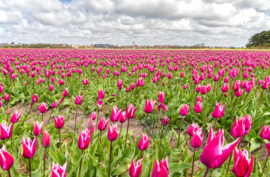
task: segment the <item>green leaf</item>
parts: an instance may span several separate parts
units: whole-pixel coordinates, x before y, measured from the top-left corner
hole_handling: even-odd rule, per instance
[[[107,176],[103,169],[99,166],[97,166],[97,177],[107,177]]]
[[[187,163],[181,162],[183,163],[169,163],[169,168],[170,172],[169,175],[172,176],[175,172],[176,174],[176,172],[181,174],[183,171],[192,167],[192,165]]]
[[[252,138],[250,142],[251,144],[250,150],[251,152],[256,149],[259,148],[262,140],[260,138],[256,137],[255,137],[253,138]]]

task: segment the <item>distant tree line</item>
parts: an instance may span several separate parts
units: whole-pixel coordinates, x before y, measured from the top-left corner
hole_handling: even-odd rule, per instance
[[[266,48],[270,47],[270,30],[268,31],[263,31],[259,33],[254,34],[249,40],[249,41],[246,45],[247,48],[257,47],[259,48],[264,47],[268,47]]]

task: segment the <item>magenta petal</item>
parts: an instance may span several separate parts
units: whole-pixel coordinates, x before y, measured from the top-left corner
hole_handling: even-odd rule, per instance
[[[239,138],[233,142],[229,144],[228,144],[222,148],[222,154],[218,157],[215,159],[215,168],[218,168],[225,162],[232,152],[237,145],[240,140],[240,138]]]
[[[244,177],[249,177],[251,175],[253,168],[254,162],[254,158],[252,154],[251,157],[249,164],[249,168],[248,171]]]

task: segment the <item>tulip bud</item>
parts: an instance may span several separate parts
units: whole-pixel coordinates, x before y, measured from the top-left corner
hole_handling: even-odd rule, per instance
[[[253,165],[254,161],[253,155],[251,155],[251,159],[248,159],[248,153],[246,149],[245,148],[242,152],[240,148],[239,151],[236,147],[234,150],[234,165],[232,171],[235,175],[237,177],[249,177],[253,169]]]
[[[104,131],[107,127],[109,120],[109,118],[106,122],[105,118],[101,117],[99,123],[98,124],[98,128],[100,131]]]
[[[159,103],[164,103],[165,93],[163,92],[159,92],[159,96],[158,94],[159,99]]]
[[[119,117],[119,122],[121,123],[125,123],[126,119],[127,119],[126,112],[122,112]]]
[[[53,105],[52,103],[52,108],[56,108],[58,106],[58,102],[56,101],[54,101]]]
[[[189,136],[193,136],[194,132],[195,132],[200,128],[197,123],[194,123],[194,122],[188,127],[187,132],[187,133]]]
[[[97,116],[96,112],[92,112],[90,116],[90,119],[91,117],[93,121],[94,120],[98,117]]]
[[[238,122],[237,118],[238,117],[236,117],[233,125],[231,131],[232,136],[236,138],[240,137],[244,137],[243,136],[245,133],[245,125],[244,123],[245,119],[241,118]]]
[[[11,117],[10,122],[15,123],[17,123],[21,115],[21,114],[16,111],[15,111],[13,115]]]
[[[229,84],[225,83],[224,84],[222,87],[221,91],[224,92],[228,92],[229,88]]]
[[[78,105],[82,102],[83,96],[75,96],[75,104]]]
[[[23,154],[21,155],[25,158],[30,159],[35,155],[36,149],[36,136],[32,142],[31,140],[28,136],[25,140],[23,136],[22,138]]]
[[[91,136],[90,138],[90,134],[88,130],[89,129],[84,129],[86,130],[81,131],[79,136],[78,145],[79,149],[83,150],[87,148],[89,144],[90,140]]]
[[[146,99],[145,110],[144,108],[145,113],[152,113],[153,111],[153,109],[155,105],[156,101],[153,101],[151,98],[150,100]]]
[[[3,124],[0,124],[0,130],[1,128],[0,135],[0,140],[2,140],[9,139],[12,134],[13,127],[13,123],[9,124],[11,125],[9,127],[5,121]]]
[[[45,130],[43,136],[42,141],[42,145],[45,149],[46,148],[50,146],[50,136],[47,130]]]
[[[149,144],[150,137],[147,136],[147,134],[142,134],[142,136],[138,144],[138,148],[142,151],[146,150]]]
[[[109,141],[113,141],[117,140],[119,134],[117,130],[117,124],[112,124],[114,125],[109,126],[108,131],[108,139]]]
[[[130,119],[135,117],[135,113],[137,106],[135,107],[130,103],[128,106],[127,110],[126,114],[127,112],[127,118]]]
[[[215,109],[212,113],[212,117],[217,118],[221,118],[223,116],[225,108],[225,103],[222,108],[221,102],[219,103],[217,103]]]
[[[9,101],[10,97],[10,95],[6,93],[4,95],[4,99],[5,101]]]
[[[101,90],[98,90],[98,99],[101,100],[105,97],[105,91]]]
[[[191,139],[191,145],[193,148],[197,148],[201,146],[202,144],[203,137],[202,133],[202,129],[203,128],[199,129],[193,132],[193,135]]]
[[[250,115],[246,115],[245,117],[244,115],[245,122],[244,120],[245,128],[245,134],[246,136],[249,132],[251,128],[252,124],[252,117]]]
[[[56,129],[61,129],[64,125],[64,118],[66,117],[59,115],[57,116],[59,117],[55,117],[54,115],[55,125]]]
[[[14,159],[11,154],[8,153],[6,148],[4,144],[2,144],[2,148],[0,150],[0,166],[1,166],[3,170],[9,170],[14,164]]]
[[[187,85],[184,85],[183,88],[184,90],[187,89]]]
[[[132,161],[129,171],[129,173],[130,177],[140,177],[142,169],[142,161],[143,159],[138,160],[136,165],[133,158]]]
[[[157,160],[156,158],[154,168],[153,170],[152,177],[168,177],[169,175],[169,168],[168,161],[168,157],[167,155],[166,159],[162,159],[160,162],[160,164]]]
[[[167,124],[170,122],[171,118],[169,118],[166,116],[165,115],[161,122],[163,126],[169,125]]]
[[[194,107],[194,112],[199,113],[202,111],[202,103],[200,102],[196,102],[195,106]]]
[[[182,116],[186,116],[189,110],[189,106],[187,104],[183,105],[183,106],[180,110],[179,114]]]
[[[39,136],[42,132],[43,126],[43,122],[39,123],[37,120],[35,123],[34,121],[33,132],[34,136]]]

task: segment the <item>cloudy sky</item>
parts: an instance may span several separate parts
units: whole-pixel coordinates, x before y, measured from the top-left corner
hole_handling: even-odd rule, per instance
[[[173,44],[184,45],[191,45],[201,43],[208,45],[229,46],[244,46],[247,42],[251,35],[264,30],[270,30],[270,5],[269,0],[0,0],[0,43],[4,42],[39,43],[37,42],[50,43],[87,44],[104,43],[123,45],[131,45],[134,40],[137,45]]]

